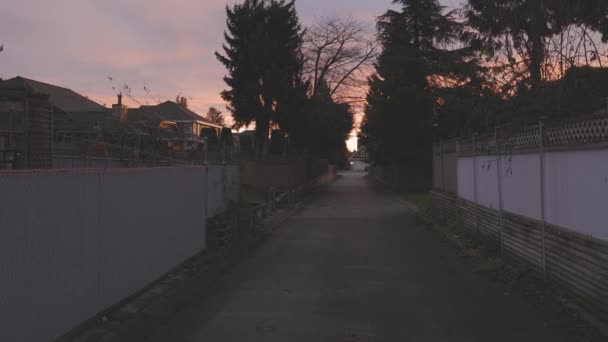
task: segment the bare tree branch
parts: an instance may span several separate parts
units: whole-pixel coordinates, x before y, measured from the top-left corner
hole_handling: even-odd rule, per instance
[[[322,86],[327,86],[329,92],[334,100],[338,101],[346,95],[364,99],[366,80],[378,55],[379,48],[374,34],[366,29],[365,25],[352,19],[346,19],[335,17],[321,19],[309,29],[308,28],[304,41],[303,53],[306,61],[305,74],[311,81],[311,95],[316,95]]]

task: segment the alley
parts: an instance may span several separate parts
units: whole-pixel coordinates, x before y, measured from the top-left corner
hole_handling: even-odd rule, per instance
[[[345,173],[339,180],[307,202],[303,210],[280,227],[271,238],[248,258],[223,277],[208,295],[177,315],[165,326],[159,327],[150,341],[211,341],[410,341],[414,342],[439,341],[564,341],[559,329],[544,321],[544,317],[523,300],[509,294],[504,286],[473,274],[458,256],[454,248],[436,239],[430,231],[416,223],[415,217],[394,195],[376,191],[367,183],[363,173]]]

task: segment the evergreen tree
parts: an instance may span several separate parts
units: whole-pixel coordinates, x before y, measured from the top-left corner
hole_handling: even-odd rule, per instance
[[[225,37],[224,54],[216,53],[217,58],[229,71],[224,80],[230,89],[222,92],[223,99],[227,101],[237,127],[248,125],[255,121],[258,152],[264,153],[267,145],[270,126],[274,123],[288,126],[290,118],[295,109],[302,106],[295,101],[304,98],[298,94],[307,90],[301,79],[303,60],[300,53],[303,32],[296,12],[294,0],[246,0],[241,4],[236,4],[231,8],[227,6],[227,30]]]
[[[312,157],[328,159],[335,164],[342,162],[345,146],[345,142],[349,137],[354,125],[354,119],[351,107],[347,104],[336,103],[332,98],[330,88],[325,84],[320,84],[317,90],[317,94],[310,98],[307,104],[305,112],[299,116],[298,129],[292,131],[291,136],[294,142],[296,148],[305,149]]]
[[[477,64],[469,48],[452,48],[458,42],[463,30],[463,26],[454,20],[452,13],[443,14],[444,8],[435,0],[394,0],[402,5],[401,11],[389,11],[378,19],[379,35],[383,49],[376,66],[376,73],[370,77],[366,108],[360,134],[361,141],[367,148],[373,160],[380,163],[405,162],[420,168],[420,172],[426,172],[430,167],[433,117],[437,111],[439,96],[445,87],[452,82],[458,84],[472,82],[475,78]]]

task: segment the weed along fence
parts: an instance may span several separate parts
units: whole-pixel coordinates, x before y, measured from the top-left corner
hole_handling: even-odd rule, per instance
[[[437,143],[434,148],[434,190],[432,194],[432,207],[442,215],[476,233],[480,233],[500,244],[503,254],[522,261],[551,281],[560,285],[574,296],[580,305],[603,321],[608,322],[608,228],[606,216],[608,208],[608,118],[594,118],[592,119],[539,125],[515,132],[498,128],[495,135],[488,137],[474,137],[457,141]],[[449,145],[454,145],[455,149],[445,149]],[[454,185],[445,179],[455,179]]]
[[[230,200],[236,200],[238,195],[238,167],[229,165],[217,166],[90,170],[20,171],[0,174],[0,341],[49,341],[140,290],[179,264],[206,248],[206,219],[221,212]]]
[[[269,215],[269,213],[279,207],[286,205],[293,205],[297,201],[318,187],[329,184],[335,180],[337,176],[337,169],[335,165],[327,165],[322,172],[312,179],[307,182],[298,185],[288,189],[275,188],[271,188],[268,194],[268,198],[267,202],[254,205],[251,209],[251,215],[248,215],[251,227],[255,227],[257,223]]]

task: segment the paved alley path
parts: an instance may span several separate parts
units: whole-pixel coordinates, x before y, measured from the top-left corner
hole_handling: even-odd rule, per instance
[[[417,224],[414,217],[394,195],[374,191],[365,180],[362,173],[346,173],[335,183],[315,196],[300,213],[289,220],[266,242],[244,261],[224,276],[204,300],[194,303],[158,331],[151,341],[198,341],[221,342],[226,341],[327,342],[356,341],[468,342],[511,341],[557,342],[564,340],[555,328],[547,328],[542,315],[517,297],[508,295],[504,287],[474,274],[458,257],[455,249],[433,237],[431,232]]]

